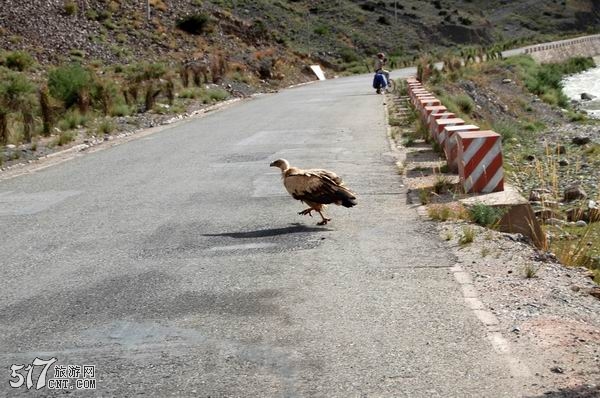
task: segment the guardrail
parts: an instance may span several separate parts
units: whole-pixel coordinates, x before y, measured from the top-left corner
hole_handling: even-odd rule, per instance
[[[427,126],[429,135],[443,148],[450,170],[458,173],[460,180],[465,192],[470,193],[486,193],[504,191],[503,159],[500,135],[491,130],[481,131],[478,126],[466,124],[464,120],[456,117],[453,113],[448,112],[447,108],[415,78],[407,78],[409,99],[420,114],[423,123]]]
[[[575,54],[567,54],[576,49],[579,55],[589,56],[600,55],[600,35],[594,35],[577,38],[579,39],[573,39],[557,41],[549,43],[539,44],[523,48],[523,52],[532,56],[542,58],[546,57],[553,58],[552,56],[563,58],[574,55]]]

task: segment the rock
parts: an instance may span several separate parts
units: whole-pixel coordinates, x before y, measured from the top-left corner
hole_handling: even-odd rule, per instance
[[[504,84],[508,84],[512,83],[512,80],[507,78],[506,78],[502,80],[503,85]]]
[[[561,144],[557,144],[556,149],[556,153],[559,154],[566,154],[566,148],[565,146]]]
[[[525,160],[529,161],[533,161],[536,160],[536,156],[531,154],[525,156]]]
[[[600,287],[596,286],[597,287],[594,287],[589,290],[589,294],[598,299],[600,299]]]
[[[587,198],[587,194],[580,185],[573,185],[571,186],[570,186],[565,189],[563,198],[565,202],[569,202],[580,199],[584,199]]]
[[[16,149],[16,146],[12,144],[9,144],[5,146],[7,147],[5,148],[10,149]]]
[[[562,367],[556,366],[554,368],[553,366],[550,370],[554,373],[560,374],[564,373],[564,369],[560,368]]]
[[[585,145],[591,142],[591,138],[588,136],[578,136],[572,138],[572,143],[576,145],[581,146]]]
[[[561,158],[558,162],[560,166],[567,166],[571,163],[570,162],[569,160],[565,158]]]
[[[529,197],[529,201],[532,202],[541,202],[542,198],[542,195],[540,191],[538,190],[532,190],[530,193]]]
[[[585,93],[581,93],[580,96],[582,100],[589,101],[594,100],[592,99],[597,98],[593,95],[588,93],[583,92]]]
[[[588,225],[586,221],[582,220],[578,220],[580,221],[575,222],[575,226],[578,227],[586,227]]]
[[[562,220],[555,218],[549,218],[545,220],[545,224],[549,225],[560,226],[564,225],[566,222],[563,220]]]

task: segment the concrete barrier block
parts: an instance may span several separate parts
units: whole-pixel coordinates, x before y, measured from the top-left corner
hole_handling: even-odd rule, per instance
[[[448,111],[446,107],[442,105],[438,105],[440,106],[427,106],[423,108],[423,113],[422,118],[423,122],[428,126],[431,121],[431,114],[447,113]]]
[[[419,110],[422,110],[424,107],[429,106],[437,106],[441,105],[440,101],[436,98],[434,97],[420,97],[422,98],[418,98],[417,102]]]
[[[434,138],[439,144],[439,136],[445,127],[460,125],[464,125],[465,124],[464,120],[459,118],[453,117],[447,118],[440,118],[432,120],[432,129],[430,129],[433,140]]]
[[[459,132],[455,134],[457,139],[458,153],[457,157],[458,161],[459,177],[464,189],[468,193],[487,193],[503,191],[504,187],[503,165],[501,141],[500,135],[493,131],[487,130],[485,131]]]
[[[479,127],[475,125],[460,125],[456,126],[446,126],[440,135],[439,141],[444,151],[447,161],[447,165],[450,172],[458,172],[458,167],[457,156],[458,158],[457,142],[455,134],[462,131],[480,131]]]
[[[443,112],[441,112],[434,114],[430,114],[427,118],[426,120],[428,120],[427,125],[429,132],[433,132],[436,127],[436,125],[434,124],[436,120],[441,119],[445,119],[456,118],[456,116],[454,113],[447,111]]]

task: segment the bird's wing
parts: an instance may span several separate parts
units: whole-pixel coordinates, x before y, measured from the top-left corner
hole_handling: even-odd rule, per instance
[[[323,169],[311,169],[305,171],[306,173],[313,174],[326,177],[333,181],[336,185],[343,186],[344,184],[342,178],[340,177],[335,173],[331,171]]]
[[[306,170],[289,174],[284,177],[284,185],[289,193],[296,199],[304,201],[326,204],[338,201],[336,194],[339,188],[337,183],[325,173],[313,170]]]

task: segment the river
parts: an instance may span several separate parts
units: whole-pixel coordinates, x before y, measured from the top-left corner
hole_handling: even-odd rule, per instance
[[[600,118],[600,66],[599,66],[578,74],[569,76],[563,80],[564,87],[563,88],[564,93],[571,99],[581,101],[581,93],[587,93],[597,97],[592,101],[582,101],[582,108],[586,110],[590,115],[596,118]],[[596,65],[600,65],[600,59],[596,58]]]

